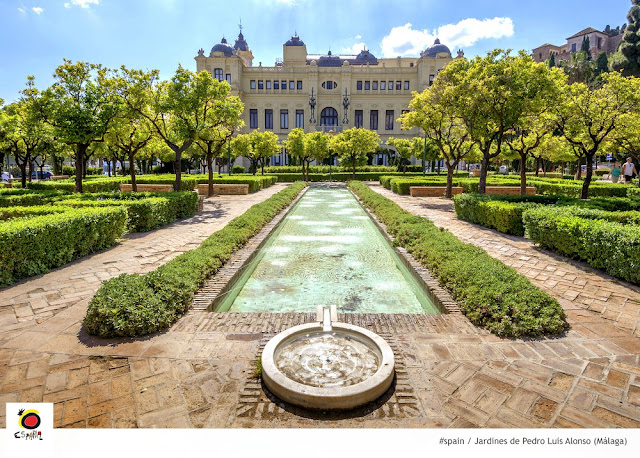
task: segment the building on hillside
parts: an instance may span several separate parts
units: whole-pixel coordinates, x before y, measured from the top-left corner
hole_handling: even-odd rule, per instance
[[[239,96],[245,105],[243,134],[256,129],[273,131],[283,141],[293,128],[302,128],[307,132],[318,130],[334,133],[353,127],[361,127],[377,131],[383,143],[390,137],[410,138],[421,134],[419,130],[403,131],[397,118],[407,110],[413,91],[421,91],[430,86],[438,74],[452,59],[450,49],[438,40],[416,57],[378,58],[365,48],[358,55],[322,54],[308,53],[306,43],[296,34],[283,44],[283,59],[277,59],[273,66],[263,66],[261,62],[254,64],[254,57],[241,31],[233,46],[224,38],[212,48],[207,56],[202,48],[195,58],[198,72],[206,70],[215,78],[229,82],[233,94]],[[280,155],[272,158],[272,165],[284,165],[289,162],[285,151]],[[386,165],[387,157],[381,154],[374,157],[374,164]],[[457,56],[464,56],[461,50]]]
[[[556,62],[571,60],[571,54],[580,51],[585,38],[589,39],[590,51],[594,60],[602,51],[607,54],[611,54],[615,52],[622,38],[622,34],[615,35],[601,31],[591,27],[589,27],[565,39],[567,44],[558,46],[547,43],[532,50],[535,62],[545,62],[554,54]]]

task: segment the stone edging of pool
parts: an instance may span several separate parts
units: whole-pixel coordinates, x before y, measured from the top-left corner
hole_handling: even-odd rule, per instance
[[[212,277],[205,284],[196,294],[192,302],[192,309],[213,312],[224,299],[226,295],[248,266],[269,237],[307,191],[310,187],[306,187],[287,208],[282,211],[239,250],[233,254],[227,263]],[[358,198],[354,195],[357,201],[366,212],[398,255],[407,268],[443,314],[461,314],[458,304],[431,274],[429,270],[424,267],[410,254],[403,248],[393,246],[393,238],[387,233],[386,226],[364,207]],[[346,188],[346,184],[337,186]]]
[[[213,311],[224,299],[229,290],[234,284],[254,258],[271,234],[307,191],[310,188],[306,186],[292,202],[268,223],[240,249],[231,255],[230,259],[220,268],[216,274],[206,281],[205,285],[196,293],[192,301],[191,308],[194,310],[200,310]]]

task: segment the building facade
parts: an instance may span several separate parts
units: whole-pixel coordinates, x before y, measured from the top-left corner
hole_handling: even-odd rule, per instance
[[[608,55],[615,52],[622,38],[622,34],[613,34],[609,32],[600,31],[591,27],[589,27],[565,39],[567,44],[558,46],[547,43],[532,50],[535,62],[545,62],[554,54],[556,62],[563,61],[569,61],[572,54],[580,51],[584,40],[588,37],[591,54],[594,60],[602,51]]]
[[[195,59],[198,72],[206,70],[215,78],[229,82],[233,95],[238,95],[245,105],[243,134],[256,129],[273,131],[283,141],[293,128],[302,128],[307,132],[320,130],[334,134],[353,127],[361,127],[377,131],[383,143],[390,137],[410,138],[421,134],[419,130],[403,131],[397,119],[407,110],[413,91],[422,91],[432,84],[439,71],[452,60],[450,49],[438,40],[417,58],[400,57],[381,60],[364,48],[358,55],[309,54],[306,45],[296,34],[283,45],[283,57],[272,66],[254,65],[254,57],[241,31],[233,47],[224,39],[213,47],[208,56],[202,48]],[[272,158],[272,165],[283,165],[287,163],[286,154]],[[374,158],[374,164],[385,164],[386,155]]]

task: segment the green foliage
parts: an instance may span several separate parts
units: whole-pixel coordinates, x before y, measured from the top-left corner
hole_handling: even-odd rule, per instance
[[[214,175],[213,184],[249,184],[249,193],[253,193],[266,188],[278,182],[278,177],[271,175],[261,175],[257,176],[249,175],[235,175],[230,176],[220,175]],[[203,184],[208,183],[208,176],[204,175],[191,175],[191,177],[195,178],[198,184]]]
[[[62,174],[67,175],[71,177],[75,176],[76,172],[76,168],[74,166],[64,165],[62,167]],[[86,171],[86,175],[103,175],[104,171],[102,167],[88,167]]]
[[[536,192],[540,194],[551,195],[562,195],[570,197],[581,197],[583,190],[583,185],[579,182],[563,180],[565,182],[556,182],[536,180],[530,180],[530,184],[536,187]],[[598,183],[596,182],[589,187],[589,195],[593,197],[626,197],[627,193],[626,187],[619,184],[607,183]]]
[[[189,307],[195,293],[208,278],[215,273],[229,258],[232,252],[240,248],[266,224],[291,202],[305,187],[305,183],[296,183],[279,192],[262,203],[254,205],[242,215],[232,220],[221,230],[214,233],[197,248],[184,253],[150,273],[145,275],[121,275],[104,283],[90,302],[84,323],[89,333],[103,337],[128,336],[141,336],[165,329],[178,319]]]
[[[360,182],[350,182],[349,186],[359,197],[363,203],[386,225],[396,244],[403,247],[436,276],[441,284],[447,287],[460,305],[462,311],[474,324],[483,327],[500,336],[518,337],[557,334],[567,329],[564,312],[556,300],[531,284],[525,277],[491,257],[483,249],[463,243],[450,233],[439,229],[426,219],[412,215]]]
[[[52,268],[60,266],[93,252],[112,246],[124,232],[126,216],[125,210],[117,207],[78,209],[28,218],[18,218],[0,222],[0,286],[6,286],[20,279],[47,272]]]
[[[552,250],[560,254],[585,261],[594,268],[601,269],[614,276],[636,284],[640,284],[640,226],[601,219],[589,219],[566,212],[566,209],[544,208],[535,208],[524,213],[523,218],[526,236],[541,246]],[[575,211],[579,215],[592,217],[599,214],[592,211]],[[631,217],[629,221],[637,221],[637,217]],[[613,215],[609,217],[620,218]]]
[[[619,51],[622,57],[612,62],[612,69],[616,71],[622,71],[623,75],[628,76],[640,76],[640,1],[636,0],[632,0],[632,6],[627,16],[629,22],[625,32],[624,31],[623,39],[619,46]]]
[[[524,236],[524,228],[522,220],[522,214],[525,210],[541,204],[530,202],[509,202],[496,200],[482,199],[480,195],[466,194],[461,194],[454,197],[454,206],[458,218],[467,221],[487,227],[496,229],[500,232],[520,236]]]
[[[30,189],[22,189],[11,188],[0,190],[0,207],[31,206],[44,205],[53,201],[66,193],[63,191],[50,189],[52,190],[37,191]]]
[[[107,197],[99,197],[99,200],[91,200],[86,198],[72,199],[60,201],[58,204],[77,208],[121,206],[127,210],[127,231],[132,232],[143,232],[158,228],[180,219],[191,216],[197,212],[198,196],[195,192],[180,192],[178,193],[163,193],[155,194],[147,193],[146,198],[129,199],[125,196],[133,193],[114,194]]]

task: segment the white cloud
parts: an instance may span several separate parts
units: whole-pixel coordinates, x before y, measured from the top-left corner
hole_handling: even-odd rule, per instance
[[[35,13],[39,15],[42,13],[43,13],[44,9],[40,7],[33,7],[32,10]]]
[[[362,39],[362,36],[359,34],[354,37],[354,38],[360,40],[358,39]]]
[[[280,4],[284,4],[289,6],[293,6],[296,5],[296,0],[276,0],[276,3]]]
[[[433,30],[414,30],[411,23],[392,28],[389,34],[383,38],[381,44],[383,57],[394,57],[400,55],[417,55],[427,47],[432,45],[437,37],[453,50],[459,47],[466,47],[474,45],[478,40],[493,38],[511,37],[514,33],[513,21],[509,18],[497,18],[480,20],[473,18],[464,19],[456,24],[448,24]]]
[[[91,4],[99,5],[100,0],[70,0],[70,2],[63,3],[65,8],[70,8],[73,6],[78,6],[82,8],[89,8]]]
[[[24,8],[22,8],[18,7],[17,10],[22,14],[26,14],[26,12]]]
[[[350,47],[347,47],[343,48],[343,52],[347,54],[353,54],[358,55],[361,51],[367,47],[365,43],[363,42],[359,42]]]

